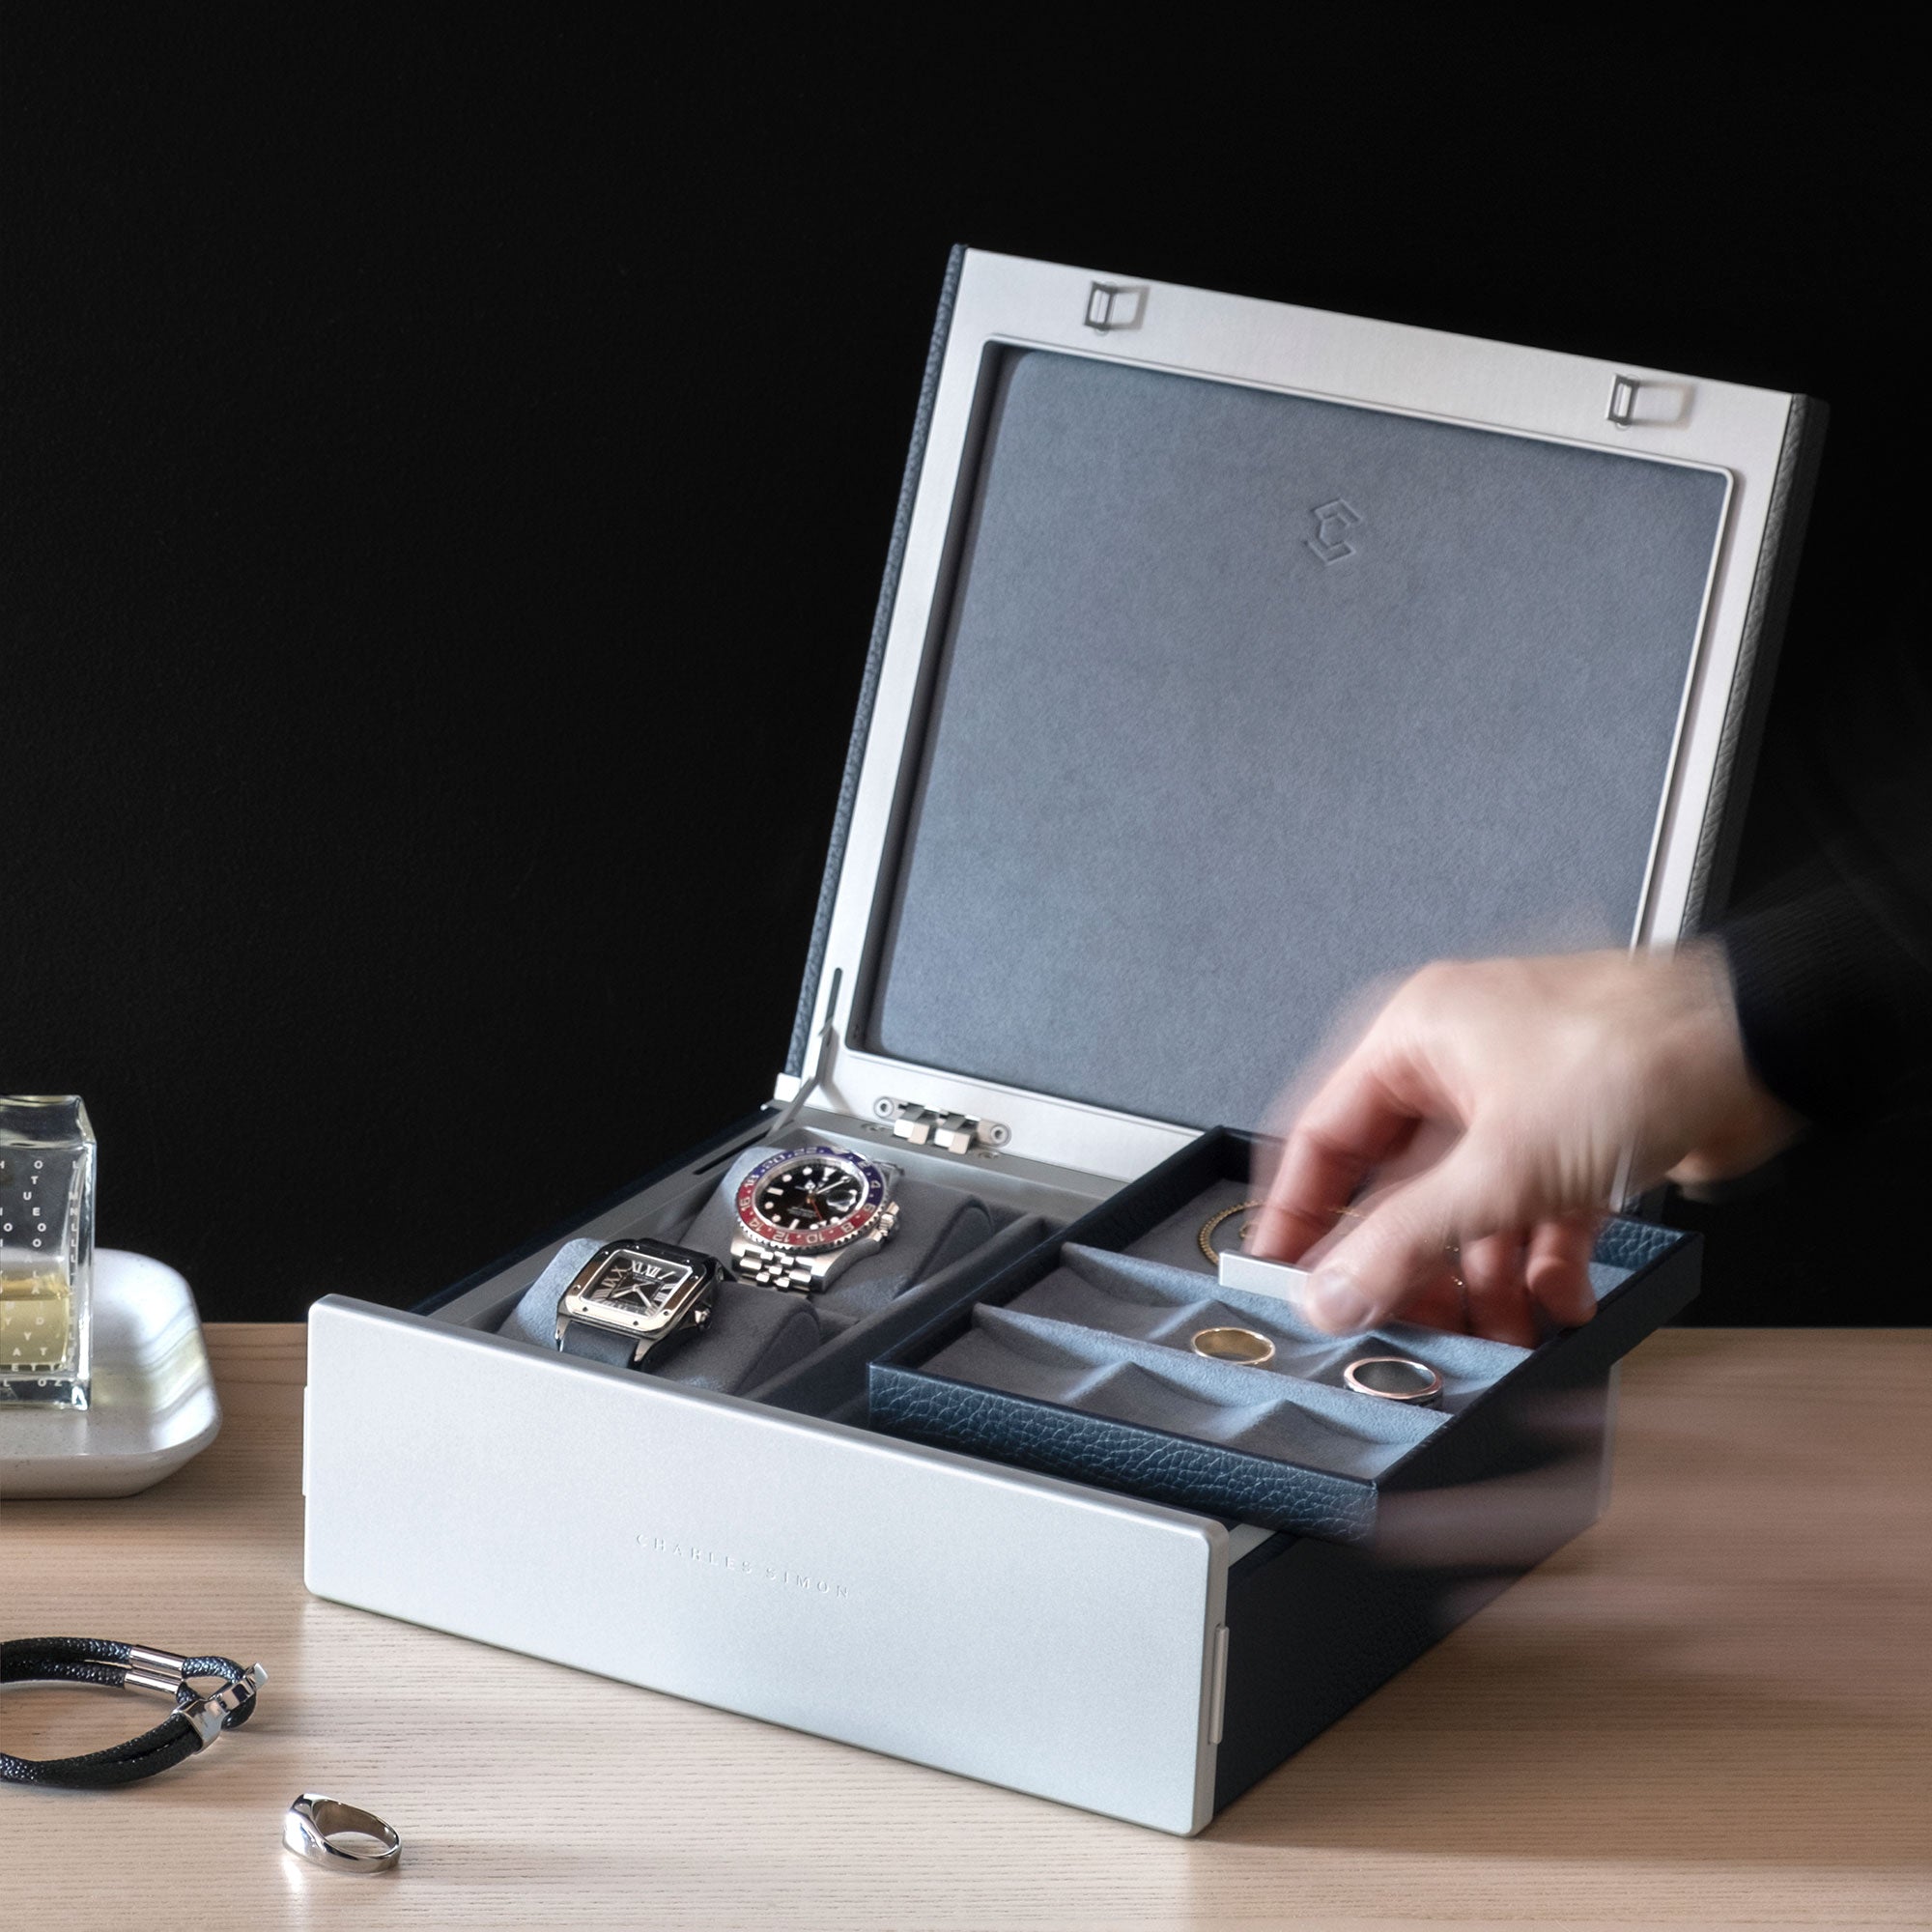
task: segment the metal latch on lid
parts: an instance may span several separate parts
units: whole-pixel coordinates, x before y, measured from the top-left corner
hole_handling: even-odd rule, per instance
[[[968,1117],[956,1112],[923,1106],[916,1102],[883,1095],[874,1101],[872,1111],[878,1120],[892,1123],[895,1135],[914,1145],[933,1145],[953,1152],[967,1152],[979,1149],[1000,1149],[1010,1143],[1011,1129],[1004,1123]]]

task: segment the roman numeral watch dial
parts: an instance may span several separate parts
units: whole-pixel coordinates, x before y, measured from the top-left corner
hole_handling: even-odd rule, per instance
[[[732,1266],[741,1279],[788,1291],[817,1293],[862,1254],[873,1251],[891,1236],[899,1211],[891,1195],[898,1175],[849,1150],[820,1147],[772,1153],[754,1165],[738,1185],[735,1202],[740,1231],[731,1247]]]
[[[708,1321],[721,1266],[712,1256],[635,1237],[602,1246],[577,1274],[560,1298],[557,1310],[557,1345],[560,1351],[635,1368],[649,1366],[672,1341],[701,1328]]]

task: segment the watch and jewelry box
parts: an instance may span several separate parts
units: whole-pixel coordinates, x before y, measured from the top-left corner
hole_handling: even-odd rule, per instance
[[[1278,1308],[1204,1278],[1203,1216],[1254,1191],[1250,1145],[1290,1067],[1321,1044],[1353,989],[1378,975],[1594,928],[1665,948],[1722,900],[1823,421],[1804,397],[1689,375],[973,250],[948,271],[789,1046],[767,1100],[624,1189],[410,1312],[384,1305],[374,1263],[309,1311],[305,1581],[331,1599],[1137,1823],[1189,1833],[1500,1588],[1492,1531],[1508,1531],[1511,1572],[1575,1535],[1603,1503],[1616,1361],[1694,1290],[1697,1237],[1612,1222],[1595,1321],[1497,1361],[1476,1337],[1297,1338]],[[751,1279],[720,1282],[711,1327],[660,1373],[582,1375],[548,1347],[555,1303],[588,1254],[639,1229],[695,1243]],[[1470,1499],[1438,1570],[1376,1561],[1380,1500],[1451,1487]],[[1448,1406],[1366,1399],[1339,1383],[1343,1363],[1371,1348],[1429,1361],[1458,1391]],[[982,1199],[994,1225],[980,1252],[901,1268],[949,1195]],[[741,1322],[799,1333],[812,1353],[692,1377]],[[1279,1351],[1265,1369],[1189,1349],[1202,1324],[1249,1326]],[[642,1143],[690,1097],[630,1066]],[[1533,1549],[1505,1482],[1533,1468],[1540,1488]],[[856,318],[871,292],[828,278],[824,298]],[[782,302],[770,319],[775,355],[805,341]],[[806,812],[769,831],[787,866]]]
[[[731,1240],[732,1268],[740,1279],[786,1291],[816,1294],[862,1255],[874,1252],[892,1236],[899,1212],[892,1194],[899,1170],[874,1162],[854,1151],[823,1145],[803,1150],[775,1151],[745,1175],[733,1198],[739,1232]]]
[[[604,1244],[583,1265],[559,1296],[556,1313],[556,1346],[562,1353],[638,1369],[648,1368],[676,1340],[707,1324],[721,1269],[712,1257],[639,1236]]]

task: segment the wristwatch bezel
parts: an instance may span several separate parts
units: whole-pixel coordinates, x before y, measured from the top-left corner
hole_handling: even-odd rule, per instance
[[[555,1333],[560,1347],[567,1322],[575,1320],[641,1342],[657,1342],[683,1324],[699,1303],[707,1298],[721,1272],[720,1264],[711,1256],[639,1236],[606,1243],[584,1264],[558,1299]],[[628,1309],[605,1299],[590,1299],[590,1293],[612,1262],[624,1254],[681,1266],[688,1271],[669,1300],[655,1310]]]
[[[777,1254],[810,1258],[836,1252],[868,1236],[889,1208],[889,1179],[883,1169],[852,1150],[821,1145],[774,1152],[750,1171],[739,1183],[734,1203],[742,1236],[757,1246]],[[819,1229],[794,1230],[781,1228],[761,1213],[756,1205],[757,1191],[774,1174],[794,1163],[828,1159],[854,1172],[864,1188],[860,1204],[851,1213]]]

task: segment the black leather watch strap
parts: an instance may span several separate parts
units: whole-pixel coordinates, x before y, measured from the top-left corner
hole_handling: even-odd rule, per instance
[[[562,1353],[622,1367],[631,1366],[638,1340],[636,1335],[573,1317],[565,1322],[559,1347]]]
[[[0,1684],[38,1682],[85,1683],[175,1695],[172,1716],[128,1742],[100,1750],[54,1760],[30,1760],[0,1751],[0,1781],[80,1789],[109,1788],[144,1779],[205,1748],[220,1732],[247,1722],[266,1674],[259,1664],[246,1668],[228,1659],[213,1655],[185,1657],[104,1638],[39,1637],[0,1642]],[[219,1679],[225,1688],[210,1693],[198,1690],[194,1680]]]

